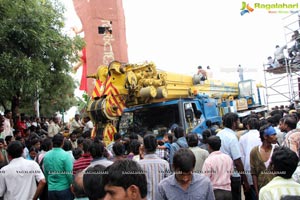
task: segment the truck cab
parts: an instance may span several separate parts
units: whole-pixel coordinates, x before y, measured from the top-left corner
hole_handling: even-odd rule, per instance
[[[217,103],[215,99],[210,98],[206,95],[202,95],[198,94],[193,98],[184,98],[178,99],[157,103],[148,104],[136,106],[129,108],[125,109],[119,123],[119,131],[124,134],[129,134],[132,132],[142,135],[146,134],[147,131],[151,131],[159,137],[162,137],[164,133],[168,132],[170,128],[173,124],[177,124],[185,128],[186,133],[190,132],[200,134],[207,128],[206,121],[209,120],[214,124],[221,124],[221,118],[218,112]]]
[[[240,81],[238,84],[238,96],[235,98],[225,100],[227,101],[222,101],[220,105],[220,110],[221,115],[223,115],[229,112],[236,112],[241,120],[246,117],[252,113],[260,113],[264,115],[265,112],[267,112],[267,107],[264,105],[263,98],[261,98],[261,94],[263,94],[262,88],[263,89],[264,89],[261,85],[257,84],[254,80],[243,80],[245,81]]]
[[[238,97],[239,99],[244,98],[247,100],[247,104],[248,108],[249,109],[261,106],[262,104],[260,96],[260,90],[257,86],[254,80],[244,80],[246,81],[241,81],[238,83],[239,95]]]

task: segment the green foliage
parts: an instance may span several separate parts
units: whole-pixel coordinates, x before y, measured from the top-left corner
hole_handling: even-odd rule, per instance
[[[56,0],[0,0],[0,42],[1,46],[0,53],[0,104],[6,107],[11,104],[12,96],[20,96],[20,109],[32,113],[34,108],[33,103],[37,97],[37,89],[39,92],[41,114],[47,115],[54,112],[62,109],[66,110],[77,103],[74,97],[75,82],[69,74],[71,67],[71,63],[77,60],[75,51],[82,48],[84,44],[80,38],[71,38],[63,34],[63,17],[64,7]]]
[[[78,98],[78,110],[79,110],[81,114],[86,114],[86,112],[88,105],[90,101],[90,97],[87,93],[83,93],[85,94],[82,94],[82,98]]]

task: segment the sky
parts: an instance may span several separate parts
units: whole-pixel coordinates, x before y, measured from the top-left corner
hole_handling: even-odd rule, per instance
[[[247,72],[259,72],[268,55],[273,54],[276,44],[284,43],[284,36],[282,24],[280,16],[276,15],[272,15],[265,12],[250,13],[243,16],[240,15],[240,10],[242,3],[238,1],[221,1],[217,1],[181,0],[166,0],[162,1],[156,0],[127,0],[123,1],[125,13],[127,34],[127,38],[129,57],[129,62],[139,62],[144,60],[153,61],[157,64],[158,68],[176,72],[193,74],[196,70],[198,65],[206,66],[209,65],[215,73],[216,78],[226,78],[217,76],[219,73],[232,72],[227,76],[228,80],[238,80],[238,75],[236,70],[240,63],[246,72],[244,77],[248,78]]]
[[[273,56],[276,44],[282,46],[290,39],[291,35],[285,25],[296,20],[295,15],[286,19],[290,14],[278,13],[279,10],[271,9],[271,11],[277,11],[277,13],[270,13],[265,9],[254,8],[255,3],[297,3],[297,1],[291,0],[278,0],[258,1],[252,0],[247,2],[255,11],[241,15],[242,1],[188,0],[123,0],[123,6],[125,15],[126,29],[126,33],[128,48],[129,63],[140,63],[146,61],[153,61],[157,66],[157,68],[167,71],[188,74],[192,75],[196,72],[199,65],[205,67],[209,65],[213,72],[214,79],[220,79],[226,81],[238,81],[239,77],[237,72],[237,68],[239,64],[244,68],[244,79],[254,79],[260,82],[264,83],[263,63],[267,63],[267,56]],[[67,8],[66,17],[66,27],[71,27],[79,24],[79,19],[75,15],[71,0],[63,0]],[[282,11],[295,11],[298,9],[287,9]]]
[[[211,1],[189,0],[123,0],[123,4],[126,23],[126,33],[128,48],[129,63],[139,63],[145,61],[153,61],[159,69],[174,72],[190,74],[194,73],[199,65],[205,67],[209,65],[218,79],[225,78],[232,81],[238,81],[238,75],[236,71],[239,64],[245,69],[245,78],[257,78],[252,76],[259,72],[262,75],[263,64],[267,62],[267,57],[273,54],[276,45],[284,45],[286,41],[286,37],[283,18],[289,14],[270,14],[266,9],[254,9],[254,11],[241,16],[240,13],[242,5],[242,1]],[[75,13],[73,9],[71,0],[64,0],[67,8],[66,16],[67,22],[67,26],[77,25],[80,21],[74,17]],[[294,3],[297,1],[267,1],[270,3]],[[253,8],[256,1],[247,1]],[[224,72],[228,75],[224,77]],[[263,75],[258,78],[263,79]]]

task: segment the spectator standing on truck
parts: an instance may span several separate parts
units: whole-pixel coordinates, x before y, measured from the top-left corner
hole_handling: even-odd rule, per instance
[[[237,71],[239,74],[240,81],[243,81],[244,79],[243,75],[244,71],[244,69],[240,66],[242,65],[239,65]]]
[[[207,66],[207,79],[209,80],[213,79],[213,73],[210,67],[211,66]]]
[[[235,169],[232,175],[231,180],[232,196],[233,200],[240,200],[241,198],[241,176],[243,181],[244,192],[248,192],[249,190],[249,186],[247,178],[245,174],[245,173],[240,174],[237,172],[244,172],[244,167],[244,166],[241,159],[241,154],[240,147],[237,136],[235,131],[238,127],[239,121],[238,115],[235,113],[228,113],[223,116],[223,124],[225,128],[217,133],[217,136],[219,136],[221,140],[221,147],[220,151],[230,156],[232,159],[234,163]]]

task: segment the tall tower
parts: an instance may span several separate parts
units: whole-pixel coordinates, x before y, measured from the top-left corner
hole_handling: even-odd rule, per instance
[[[76,12],[78,16],[81,21],[82,26],[82,30],[84,33],[84,39],[86,43],[86,50],[87,74],[91,74],[96,73],[98,66],[105,64],[112,60],[117,60],[121,62],[128,62],[127,48],[125,24],[125,19],[122,1],[123,0],[73,0],[74,7]],[[90,96],[94,86],[93,80],[88,79],[87,86],[87,91]],[[103,33],[101,33],[101,28],[98,27],[107,27]]]

